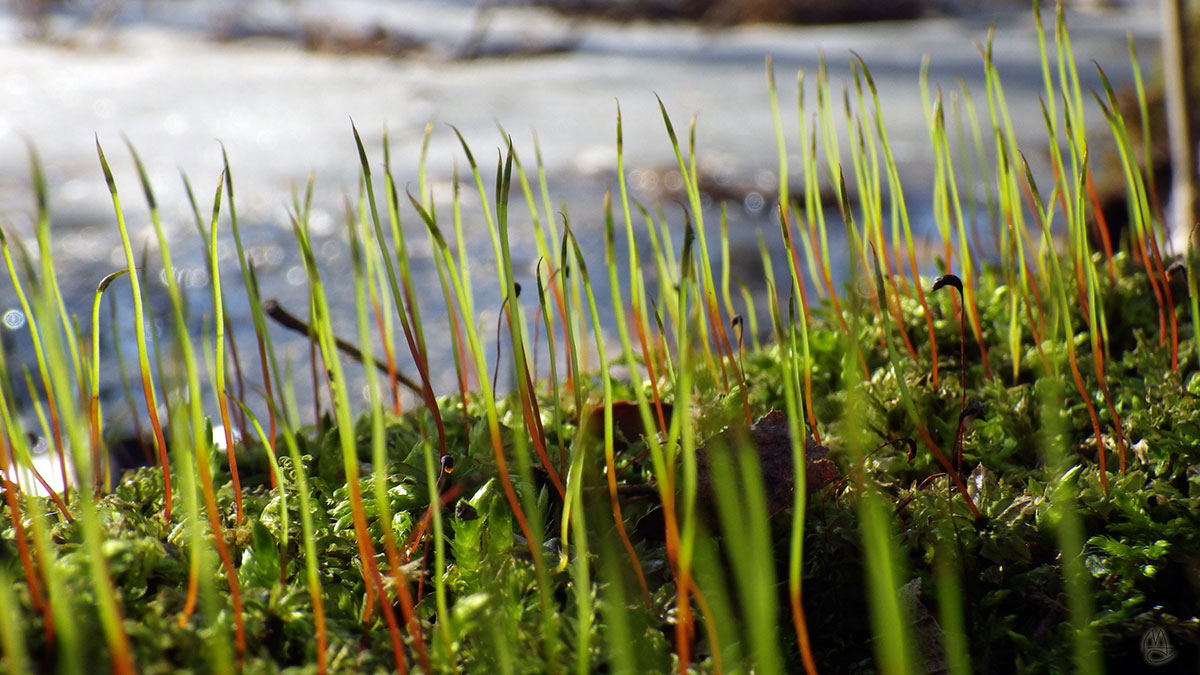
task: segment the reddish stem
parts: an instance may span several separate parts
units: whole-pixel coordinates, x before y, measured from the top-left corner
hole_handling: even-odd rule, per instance
[[[33,610],[42,614],[44,625],[44,633],[47,645],[52,646],[55,642],[55,633],[53,617],[49,603],[44,600],[22,521],[16,495],[17,487],[7,479],[7,475],[0,475],[0,481],[3,485],[5,498],[9,510],[10,520],[13,524],[18,553],[30,593],[30,597]]]

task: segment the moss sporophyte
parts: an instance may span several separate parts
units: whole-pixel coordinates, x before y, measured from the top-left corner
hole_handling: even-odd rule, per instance
[[[881,102],[866,62],[855,55],[839,109],[825,65],[798,83],[799,144],[789,149],[770,63],[766,72],[779,149],[778,230],[760,234],[761,275],[734,264],[725,212],[712,209],[690,122],[685,140],[659,103],[684,198],[678,208],[639,204],[628,192],[621,110],[616,111],[616,183],[601,203],[602,232],[553,209],[541,155],[502,133],[494,176],[456,133],[463,168],[431,182],[422,162],[406,203],[395,184],[386,134],[381,169],[354,128],[362,181],[334,243],[315,234],[311,183],[293,198],[287,221],[302,265],[304,292],[271,300],[240,237],[229,157],[204,215],[185,179],[211,285],[201,297],[180,288],[150,178],[133,154],[158,248],[137,260],[114,175],[100,151],[125,263],[88,281],[91,322],[69,315],[53,264],[46,179],[34,154],[36,255],[5,225],[0,246],[34,354],[27,365],[0,351],[0,670],[11,672],[169,671],[676,672],[1100,672],[1130,672],[1166,658],[1196,663],[1200,534],[1200,367],[1191,261],[1171,252],[1129,140],[1128,123],[1147,109],[1144,96],[1128,111],[1107,85],[1096,97],[1108,129],[1090,130],[1062,11],[1049,42],[1037,20],[1050,168],[1041,176],[1017,147],[990,42],[982,46],[988,107],[981,119],[965,86],[951,98],[926,89],[935,240],[915,237]],[[122,362],[107,335],[136,333],[138,388],[125,386],[138,432],[122,436],[103,379]],[[1099,228],[1101,167],[1120,170],[1129,226]],[[284,328],[308,339],[308,365],[272,346]],[[225,325],[244,291],[256,344]],[[330,245],[348,253],[349,275],[321,262]],[[161,270],[167,299],[143,304],[143,295]],[[101,303],[133,303],[120,322],[105,321]],[[311,391],[312,410],[297,405],[295,373]],[[142,455],[142,467],[119,473],[118,454]],[[437,289],[418,286],[417,264],[436,272]],[[1099,137],[1113,140],[1116,157],[1101,159]],[[492,248],[476,261],[468,238]],[[454,359],[440,378],[436,354]]]

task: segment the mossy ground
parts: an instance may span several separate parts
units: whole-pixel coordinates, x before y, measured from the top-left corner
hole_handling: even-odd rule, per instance
[[[1001,343],[1008,328],[1006,289],[986,272],[977,291],[993,377],[984,377],[977,348],[968,331],[966,398],[984,411],[963,436],[963,477],[983,518],[974,519],[941,470],[924,446],[909,460],[903,444],[884,447],[857,464],[843,442],[848,391],[842,378],[846,339],[824,306],[810,330],[815,413],[825,443],[847,482],[830,484],[809,498],[804,549],[804,607],[816,660],[826,672],[875,671],[857,503],[865,490],[879,494],[893,511],[895,540],[907,579],[906,607],[917,629],[913,650],[929,669],[945,663],[939,619],[945,568],[954,570],[971,664],[980,673],[1071,671],[1072,639],[1058,530],[1062,515],[1054,491],[1069,491],[1082,524],[1092,613],[1089,620],[1112,672],[1132,672],[1145,664],[1141,641],[1148,630],[1163,628],[1179,654],[1174,665],[1195,664],[1200,639],[1200,370],[1185,308],[1180,308],[1179,370],[1171,371],[1169,347],[1157,339],[1157,312],[1143,275],[1119,255],[1120,280],[1104,287],[1109,332],[1108,387],[1124,428],[1127,469],[1121,474],[1109,416],[1094,380],[1088,380],[1109,448],[1107,490],[1101,487],[1095,441],[1085,405],[1067,378],[1042,372],[1047,362],[1069,372],[1064,344],[1026,345],[1017,377]],[[444,509],[446,566],[437,569],[428,540],[412,538],[428,508],[423,409],[387,421],[388,494],[397,540],[413,542],[406,571],[414,581],[416,609],[436,669],[475,672],[502,662],[520,673],[570,669],[578,620],[571,568],[550,572],[552,607],[543,607],[529,546],[516,532],[480,410],[444,398],[439,402],[455,467],[441,491],[462,488]],[[161,473],[144,469],[129,473],[98,504],[108,560],[137,664],[145,672],[207,670],[212,633],[231,638],[231,616],[224,600],[180,625],[188,584],[187,518],[163,527]],[[625,651],[642,670],[673,669],[673,624],[677,611],[657,496],[641,487],[654,479],[640,438],[618,443],[623,516],[651,593],[649,606],[641,601],[626,557],[613,553],[613,521],[601,478],[605,464],[597,447],[586,453],[587,526],[601,573],[596,580],[593,665],[615,664],[614,652]],[[245,522],[236,526],[229,475],[218,470],[218,496],[243,595],[248,645],[243,672],[313,671],[315,618],[304,581],[297,498],[290,496],[290,542],[282,546],[279,490],[270,488],[266,454],[251,442],[239,451]],[[334,425],[329,418],[296,434],[309,476],[331,672],[372,672],[395,667],[382,616],[367,609],[361,563]],[[954,445],[960,411],[959,324],[945,296],[932,304],[941,365],[938,387],[927,372],[929,349],[919,305],[905,305],[905,323],[921,361],[910,367],[907,385],[933,439],[945,452]],[[875,446],[892,439],[916,437],[868,307],[858,340],[871,376],[858,386],[868,404],[855,418]],[[106,659],[81,533],[44,503],[39,511],[51,514],[57,566],[94,662]],[[736,556],[717,521],[702,517],[696,567],[702,585],[724,585],[728,612],[717,625],[742,621]],[[560,548],[562,502],[544,473],[511,474],[515,491],[538,506],[547,561],[574,554]],[[755,418],[784,407],[778,346],[745,355],[747,400]],[[699,444],[738,418],[744,401],[702,377],[692,405]],[[14,591],[30,657],[40,673],[58,666],[25,585]],[[570,443],[579,414],[545,399],[543,407],[551,452]],[[778,586],[778,636],[788,671],[801,669],[783,583]],[[777,578],[786,579],[789,514],[778,514],[770,525]],[[23,578],[8,512],[0,536],[0,561],[11,579]],[[505,445],[513,464],[516,435],[526,434],[513,400],[500,401]],[[454,635],[435,639],[439,617],[431,582],[437,574],[444,580]],[[383,548],[370,472],[364,467],[363,494],[372,537]],[[696,668],[712,671],[714,663],[706,628],[699,629]],[[1042,420],[1046,401],[1062,401],[1062,426],[1049,430]],[[626,613],[636,630],[615,635],[605,618],[611,610]],[[369,425],[365,417],[356,423],[363,463],[369,461]],[[543,642],[547,608],[560,644]],[[616,400],[631,399],[629,383],[616,383]],[[551,429],[554,414],[562,414],[564,439]],[[1062,449],[1061,461],[1046,460],[1050,443]],[[202,572],[225,584],[216,563]],[[286,477],[295,478],[287,457],[279,460]],[[599,379],[580,384],[595,394]]]

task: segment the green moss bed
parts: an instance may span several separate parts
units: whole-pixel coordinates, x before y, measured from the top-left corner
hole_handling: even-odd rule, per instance
[[[823,672],[877,671],[859,504],[867,492],[881,499],[890,514],[890,543],[898,553],[901,606],[912,625],[910,653],[920,672],[943,672],[949,636],[938,620],[950,600],[961,606],[961,640],[977,673],[1072,671],[1074,630],[1060,542],[1064,507],[1078,514],[1089,626],[1110,672],[1138,672],[1147,667],[1146,635],[1165,636],[1175,659],[1161,669],[1195,668],[1200,620],[1200,357],[1185,307],[1178,308],[1178,368],[1172,371],[1170,339],[1160,339],[1158,309],[1144,272],[1119,254],[1117,282],[1101,277],[1108,329],[1107,387],[1124,429],[1125,470],[1121,472],[1112,419],[1094,377],[1084,377],[1108,447],[1106,488],[1101,485],[1096,444],[1087,406],[1072,384],[1068,351],[1063,343],[1025,344],[1018,371],[996,337],[1009,329],[1007,289],[987,270],[976,289],[991,378],[984,375],[978,346],[967,330],[965,399],[979,415],[962,430],[962,477],[982,516],[974,518],[927,448],[915,440],[919,434],[906,413],[881,328],[865,303],[856,323],[868,378],[852,384],[845,335],[826,304],[813,309],[810,332],[813,413],[820,424],[822,447],[809,439],[810,461],[826,453],[837,471],[816,473],[810,462],[803,554],[803,605],[813,656]],[[614,530],[599,439],[574,433],[580,413],[547,394],[541,404],[550,449],[586,442],[581,474],[593,568],[591,625],[581,625],[573,565],[574,547],[561,545],[562,500],[539,467],[508,474],[516,494],[541,512],[546,587],[540,587],[530,548],[513,521],[479,403],[439,400],[453,472],[442,472],[444,561],[438,565],[428,538],[410,545],[404,570],[434,671],[568,672],[578,660],[576,632],[592,632],[590,666],[600,672],[630,664],[641,672],[676,670],[677,593],[666,550],[660,501],[639,423],[618,424],[615,446],[624,525],[647,581],[650,604],[643,603],[625,551],[611,547]],[[787,574],[792,482],[790,456],[776,462],[769,437],[751,436],[761,455],[767,502],[787,505],[768,519],[770,561],[758,568],[744,560],[715,513],[708,457],[749,409],[754,420],[785,407],[781,362],[787,352],[770,344],[744,355],[746,385],[727,394],[719,380],[698,374],[690,411],[701,462],[696,570],[721,627],[733,626],[714,662],[712,630],[699,622],[690,669],[707,672],[749,659],[755,639],[745,612],[768,605],[777,619],[771,635],[787,672],[804,669],[788,609]],[[162,475],[155,467],[128,472],[96,504],[107,560],[135,662],[143,672],[203,672],[214,668],[213,644],[233,645],[228,585],[212,555],[201,572],[213,578],[217,596],[182,623],[190,561],[186,515],[164,526]],[[281,500],[262,447],[247,441],[238,451],[245,520],[237,524],[227,464],[215,449],[217,496],[240,586],[246,638],[243,673],[315,672],[316,623],[304,572],[298,498],[291,494],[288,545],[282,546]],[[346,475],[330,416],[295,435],[308,477],[330,672],[378,672],[396,668],[382,611],[368,609]],[[949,455],[958,438],[962,402],[956,305],[945,294],[929,296],[941,363],[938,387],[932,382],[922,306],[902,298],[903,324],[921,360],[907,368],[907,389],[933,441]],[[91,673],[109,660],[81,529],[59,516],[48,501],[22,494],[24,530],[35,512],[48,519],[57,575],[74,621],[74,654]],[[397,542],[410,541],[430,505],[425,452],[429,415],[418,410],[386,419],[387,491]],[[51,644],[23,577],[11,510],[0,510],[0,566],[15,583],[6,612],[19,621],[30,666],[39,673],[66,669],[61,630]],[[386,564],[372,476],[369,420],[355,420],[362,465],[362,495],[380,565]],[[517,435],[527,435],[513,397],[498,402],[509,464]],[[753,568],[774,574],[770,595],[753,605],[740,595]],[[441,578],[454,636],[441,634],[434,579]],[[595,376],[578,384],[593,411],[601,380]],[[295,467],[286,455],[278,460],[290,491],[296,491]],[[633,400],[629,382],[613,381],[615,402]],[[1078,370],[1093,374],[1087,350],[1080,350]],[[417,668],[411,633],[405,633],[405,652]],[[858,453],[847,445],[849,435],[862,440]],[[625,616],[617,631],[607,618]]]

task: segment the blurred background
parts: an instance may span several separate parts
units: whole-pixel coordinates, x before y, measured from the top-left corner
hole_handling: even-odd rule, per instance
[[[344,235],[346,204],[357,202],[359,166],[350,130],[353,119],[377,168],[382,166],[382,133],[388,131],[397,185],[414,190],[422,140],[432,124],[428,164],[435,203],[448,205],[454,168],[466,172],[465,156],[449,124],[460,130],[485,170],[489,186],[504,127],[530,170],[537,136],[555,208],[567,214],[587,249],[599,252],[602,194],[614,187],[617,102],[624,116],[626,165],[634,197],[652,209],[661,203],[670,226],[682,233],[682,185],[654,95],[659,95],[679,130],[694,116],[709,231],[716,236],[720,204],[727,205],[734,274],[753,289],[762,288],[756,234],[761,230],[784,266],[775,213],[777,157],[763,59],[772,55],[790,152],[799,153],[796,73],[806,71],[810,115],[818,58],[824,54],[835,91],[847,84],[852,53],[862,56],[877,83],[915,229],[929,235],[932,156],[917,84],[923,56],[931,59],[930,82],[954,102],[967,90],[987,123],[980,47],[994,28],[994,53],[1019,135],[1029,159],[1042,167],[1046,141],[1037,97],[1044,91],[1031,3],[984,0],[439,0],[79,0],[12,0],[0,6],[0,228],[36,256],[30,148],[36,148],[48,180],[56,263],[69,310],[87,317],[98,280],[125,264],[95,145],[98,138],[112,164],[136,247],[148,246],[153,269],[159,269],[153,236],[125,138],[141,153],[156,189],[175,262],[195,308],[210,307],[209,278],[180,175],[186,174],[207,211],[220,174],[222,142],[230,159],[242,232],[266,298],[275,298],[298,315],[306,314],[306,282],[288,223],[292,196],[315,174],[313,231],[334,299],[351,292]],[[1148,78],[1155,79],[1160,21],[1153,0],[1077,0],[1064,6],[1085,87],[1099,87],[1092,60],[1121,88],[1133,81],[1126,40],[1133,36]],[[500,304],[491,249],[469,180],[462,191],[482,328],[492,335]],[[445,315],[423,228],[413,212],[404,212],[429,333],[444,325]],[[34,361],[24,319],[7,276],[0,283],[0,333],[11,373]],[[231,321],[245,354],[252,353],[254,338],[231,239],[223,236],[221,259]],[[136,362],[127,286],[120,281],[107,292],[117,303],[115,324],[104,321],[106,354],[121,350],[127,364]],[[528,213],[518,197],[513,212],[515,270],[531,283],[537,263]],[[449,342],[432,337],[436,393],[454,390]],[[275,331],[276,345],[306,374],[308,345],[300,336]],[[105,402],[114,425],[121,426],[120,380],[105,361]],[[151,272],[148,294],[165,338],[169,316],[164,284]],[[1088,119],[1101,137],[1108,133],[1094,106]],[[792,184],[801,186],[800,158],[791,155]],[[1053,27],[1053,3],[1043,3],[1044,23]],[[340,306],[351,327],[352,303]],[[195,331],[206,325],[197,311]]]

